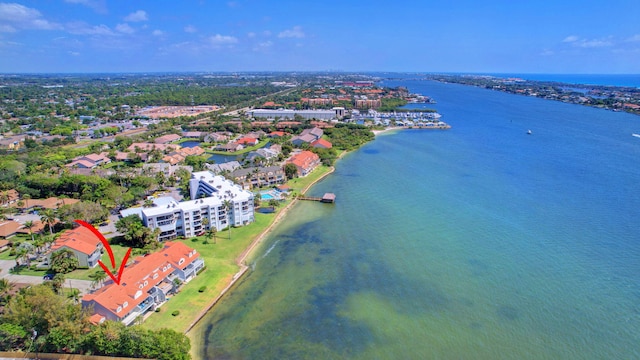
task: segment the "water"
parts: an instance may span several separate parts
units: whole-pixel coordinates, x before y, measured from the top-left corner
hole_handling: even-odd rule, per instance
[[[202,143],[199,141],[186,141],[179,144],[181,145],[179,146],[187,148],[192,148],[200,145]]]
[[[433,105],[454,128],[448,131],[406,130],[382,136],[339,161],[335,173],[314,187],[309,195],[336,192],[337,202],[333,205],[300,201],[255,255],[254,269],[194,330],[201,357],[281,359],[285,358],[384,359],[640,359],[640,243],[636,228],[640,205],[640,140],[630,135],[640,132],[640,117],[585,107],[458,85],[419,81],[402,81],[386,85],[406,85],[412,91],[431,96],[439,103]]]

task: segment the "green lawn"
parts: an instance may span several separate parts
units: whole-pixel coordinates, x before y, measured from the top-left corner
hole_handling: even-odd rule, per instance
[[[276,213],[270,214],[255,213],[256,221],[246,226],[231,229],[231,237],[229,241],[229,231],[217,232],[215,245],[211,239],[208,244],[204,244],[205,236],[178,241],[180,241],[197,250],[207,266],[198,276],[183,286],[179,293],[174,296],[160,308],[160,312],[152,315],[144,322],[142,326],[152,329],[169,328],[181,332],[185,331],[198,315],[213,299],[219,295],[239,269],[235,260],[268,225],[275,219]],[[180,314],[176,316],[170,315],[174,310],[179,310]],[[201,293],[197,290],[206,285],[205,291]]]
[[[217,243],[203,244],[204,237],[180,240],[189,246],[194,248],[199,252],[207,268],[188,284],[184,285],[179,293],[174,296],[160,308],[160,312],[152,315],[142,325],[151,329],[169,328],[181,332],[185,331],[205,307],[220,294],[240,268],[235,262],[237,257],[250,245],[252,241],[274,221],[277,215],[292,200],[288,200],[279,206],[277,213],[267,214],[255,213],[255,222],[249,225],[231,230],[231,241],[228,231],[218,232],[217,237]],[[287,183],[295,192],[300,192],[308,186],[329,172],[333,168],[325,166],[320,166],[306,177],[293,179]],[[180,310],[179,315],[175,316],[170,315],[176,310]],[[203,293],[197,291],[203,286],[207,286]]]

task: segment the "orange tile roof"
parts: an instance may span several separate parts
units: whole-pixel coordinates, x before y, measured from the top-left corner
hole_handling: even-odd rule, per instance
[[[45,224],[38,220],[34,220],[36,221],[33,221],[33,225],[31,228],[31,233],[39,233],[43,231],[45,227]],[[29,228],[25,226],[24,227],[17,230],[17,232],[22,233],[29,234],[30,232]]]
[[[101,244],[100,240],[87,228],[81,226],[74,229],[68,230],[61,234],[54,242],[51,247],[51,252],[56,251],[64,247],[67,247],[87,255],[91,255]]]
[[[321,147],[328,148],[326,149],[332,148],[332,144],[328,141],[324,139],[319,139],[311,143],[311,146],[316,147]]]
[[[303,151],[291,157],[290,162],[297,166],[305,169],[310,167],[315,162],[319,160],[318,155],[312,152],[308,151]]]
[[[0,223],[0,237],[8,237],[12,236],[16,233],[18,229],[22,227],[22,224],[19,223],[15,221],[8,221]]]
[[[132,264],[126,267],[122,274],[120,285],[112,283],[91,294],[85,295],[82,300],[86,302],[94,301],[110,311],[119,318],[123,318],[131,309],[144,301],[149,290],[163,281],[172,273],[174,268],[184,269],[199,257],[196,250],[192,249],[180,242],[166,242],[164,248],[158,252],[135,258]],[[117,312],[118,307],[122,307],[121,312]],[[136,293],[140,294],[136,299]],[[126,301],[127,307],[123,306]],[[180,264],[181,259],[185,260]]]
[[[16,206],[16,207],[24,209],[35,207],[40,207],[50,209],[56,209],[61,206],[74,204],[81,201],[77,199],[65,198],[61,198],[51,197],[46,199],[33,199],[23,200],[24,203],[23,206]]]

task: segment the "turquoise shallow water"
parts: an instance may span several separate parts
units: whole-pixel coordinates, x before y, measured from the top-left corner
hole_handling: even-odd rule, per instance
[[[254,270],[193,331],[204,339],[200,354],[205,358],[500,359],[640,359],[640,240],[637,231],[640,171],[640,140],[630,135],[640,132],[640,117],[462,86],[421,81],[396,82],[439,101],[434,106],[454,128],[448,131],[406,130],[381,136],[338,162],[336,172],[312,189],[311,196],[330,191],[337,194],[336,205],[301,202],[272,234],[255,257]]]

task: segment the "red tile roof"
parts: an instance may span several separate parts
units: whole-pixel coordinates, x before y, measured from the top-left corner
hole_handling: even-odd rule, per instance
[[[68,230],[61,234],[54,242],[51,247],[51,251],[57,251],[63,247],[67,247],[87,255],[91,255],[101,244],[100,240],[87,228],[81,226],[74,229]]]
[[[7,221],[5,222],[1,222],[0,225],[0,237],[10,237],[14,235],[17,231],[23,225],[15,221]]]
[[[298,167],[303,169],[307,169],[315,165],[319,160],[319,156],[313,152],[307,151],[303,151],[295,155],[290,158],[289,162],[292,163]]]
[[[86,302],[94,301],[110,311],[119,318],[123,318],[131,309],[144,301],[148,297],[147,292],[154,286],[158,285],[177,268],[184,269],[199,257],[196,250],[192,249],[180,242],[166,242],[164,248],[158,252],[136,258],[133,263],[125,268],[122,274],[120,285],[112,283],[92,294],[85,295],[81,301]],[[122,307],[121,312],[117,311],[118,307]]]
[[[329,149],[332,148],[332,144],[328,141],[323,139],[319,139],[317,140],[312,142],[311,145],[311,146],[316,147],[320,147]]]

